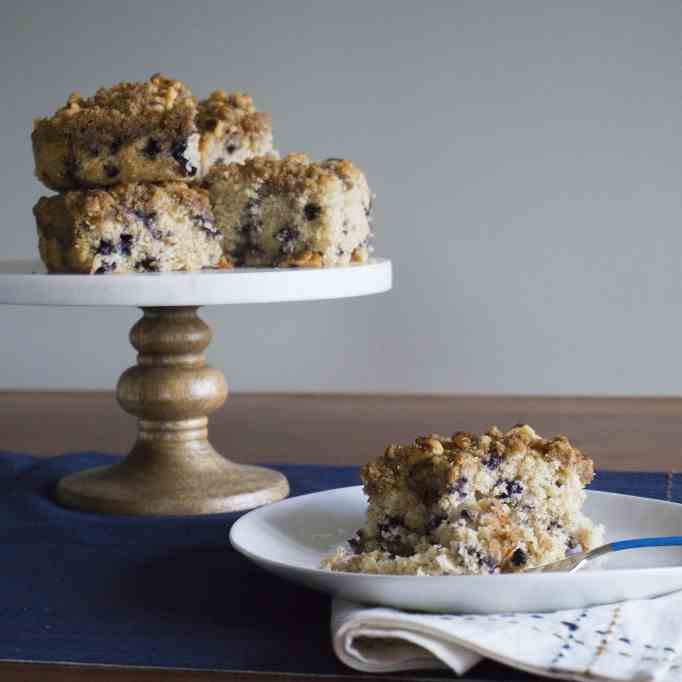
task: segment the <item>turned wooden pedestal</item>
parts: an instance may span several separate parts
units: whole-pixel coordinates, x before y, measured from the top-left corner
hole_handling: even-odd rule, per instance
[[[138,418],[138,438],[130,454],[116,465],[78,472],[59,481],[56,493],[58,501],[65,506],[87,511],[117,514],[203,514],[248,509],[283,498],[290,492],[286,479],[279,473],[259,467],[238,465],[218,454],[208,440],[208,415],[223,404],[227,396],[227,388],[222,371],[206,366],[203,353],[211,339],[211,330],[197,315],[198,306],[186,307],[145,307],[143,316],[132,328],[129,339],[138,352],[138,364],[123,373],[117,386],[117,399],[123,409]]]

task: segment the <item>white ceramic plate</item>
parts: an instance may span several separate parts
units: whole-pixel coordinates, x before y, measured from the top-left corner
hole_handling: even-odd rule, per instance
[[[297,497],[254,510],[238,520],[231,529],[230,540],[235,549],[264,568],[285,578],[348,600],[420,611],[484,613],[519,611],[544,611],[574,608],[638,598],[649,598],[682,589],[682,547],[624,551],[610,556],[604,569],[568,574],[513,574],[486,576],[392,576],[331,572],[318,568],[321,557],[349,538],[364,522],[366,502],[361,486],[357,486]],[[647,536],[682,534],[682,505],[632,496],[589,491],[585,511],[594,520],[607,526],[606,541]]]

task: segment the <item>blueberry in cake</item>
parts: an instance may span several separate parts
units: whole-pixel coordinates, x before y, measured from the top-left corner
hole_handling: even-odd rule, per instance
[[[34,208],[38,231],[40,256],[50,272],[92,273],[96,274],[193,270],[222,265],[222,235],[215,225],[206,191],[177,182],[157,184],[130,183],[109,188],[67,192],[56,196],[40,198]]]
[[[368,501],[367,522],[347,544],[322,561],[322,567],[338,571],[396,574],[429,575],[489,574],[521,571],[565,558],[568,553],[586,550],[601,544],[603,529],[593,524],[580,510],[585,498],[584,488],[593,478],[593,462],[562,436],[544,440],[527,425],[519,425],[504,433],[494,427],[481,436],[457,431],[450,439],[435,435],[417,438],[413,445],[391,445],[381,457],[363,466],[361,474]]]
[[[262,157],[248,159],[243,164],[215,165],[203,181],[209,192],[217,226],[223,231],[225,257],[236,265],[269,267],[274,266],[333,266],[366,261],[370,251],[372,196],[363,173],[348,160],[330,159],[315,163],[303,154],[294,154],[281,159]]]
[[[112,185],[131,182],[194,181],[207,171],[212,163],[223,157],[226,162],[241,161],[251,155],[272,152],[272,131],[269,115],[256,112],[250,98],[238,93],[226,94],[219,90],[199,105],[185,83],[156,74],[148,82],[138,83],[122,82],[110,88],[101,88],[91,98],[83,98],[77,91],[72,94],[65,105],[50,117],[34,121],[32,140],[37,177],[48,187],[59,191]]]

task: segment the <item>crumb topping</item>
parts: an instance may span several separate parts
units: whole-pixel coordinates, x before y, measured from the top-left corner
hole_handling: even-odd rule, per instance
[[[93,97],[83,98],[77,90],[69,96],[67,103],[51,117],[36,119],[34,123],[34,136],[52,140],[77,137],[85,143],[105,140],[111,143],[115,141],[122,143],[131,138],[151,131],[161,126],[173,135],[189,134],[194,131],[194,115],[196,111],[196,102],[189,89],[183,82],[171,79],[161,74],[155,74],[146,82],[122,82],[109,88],[99,88]]]
[[[540,436],[528,425],[517,425],[505,433],[493,425],[486,433],[481,435],[460,431],[456,432],[449,438],[434,434],[416,438],[414,445],[390,445],[382,456],[362,467],[361,474],[368,495],[381,495],[394,488],[398,480],[410,478],[417,485],[422,483],[435,489],[454,476],[461,465],[471,458],[484,465],[496,466],[512,455],[521,453],[557,463],[564,470],[575,469],[583,484],[590,483],[594,474],[593,461],[570,443],[566,437],[561,435],[546,439]],[[421,481],[424,476],[430,480]]]
[[[266,133],[271,132],[272,127],[271,116],[266,113],[257,111],[250,96],[237,91],[228,93],[223,90],[216,90],[205,100],[200,102],[198,106],[197,124],[201,132],[211,132],[220,136],[225,136],[233,134],[242,134],[253,137],[259,137]]]
[[[113,110],[132,116],[136,116],[144,113],[150,109],[156,111],[167,111],[172,109],[178,100],[193,98],[188,87],[180,81],[171,79],[161,74],[155,74],[146,82],[140,83],[122,82],[110,88],[99,88],[92,98],[83,99],[78,91],[71,94],[66,105],[56,112],[55,118],[67,118],[76,115],[81,111],[87,109]]]
[[[226,181],[230,184],[259,183],[265,184],[277,191],[300,193],[318,191],[328,184],[337,182],[339,178],[343,181],[347,188],[351,188],[364,177],[361,171],[348,160],[332,159],[314,163],[306,154],[290,154],[280,160],[267,157],[257,157],[246,160],[243,164],[218,164],[211,170],[205,181],[209,185],[218,179]]]

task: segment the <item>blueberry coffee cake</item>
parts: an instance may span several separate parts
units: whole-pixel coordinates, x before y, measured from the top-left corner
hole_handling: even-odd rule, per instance
[[[49,188],[63,190],[110,185],[135,181],[157,181],[184,180],[196,176],[199,169],[199,135],[196,123],[196,102],[187,85],[158,74],[145,83],[122,82],[110,88],[101,88],[91,98],[83,98],[77,91],[72,94],[65,105],[52,116],[35,120],[32,138],[37,177]]]
[[[40,255],[49,272],[102,273],[153,272],[199,269],[222,265],[222,235],[215,226],[206,191],[177,182],[157,184],[121,184],[110,188],[67,192],[56,196],[40,198],[34,208],[38,231]]]
[[[200,133],[200,153],[202,174],[207,173],[214,164],[240,163],[254,156],[276,155],[273,148],[271,115],[256,110],[250,97],[238,92],[227,93],[223,90],[217,90],[198,105],[197,123]]]
[[[259,157],[246,160],[243,164],[215,165],[203,181],[209,192],[217,226],[223,231],[225,257],[235,265],[270,267],[275,266],[333,266],[366,261],[370,251],[372,196],[363,173],[349,161],[336,158],[314,163],[304,154],[294,154],[282,159]]]
[[[191,181],[198,179],[215,160],[240,161],[251,155],[272,152],[272,130],[269,116],[256,111],[250,98],[238,93],[226,94],[219,90],[199,105],[185,83],[156,74],[148,82],[138,83],[122,82],[110,88],[100,88],[93,97],[83,98],[77,91],[72,94],[65,105],[50,117],[34,121],[32,140],[37,176],[49,189],[64,190],[106,186],[130,182]]]
[[[458,432],[448,438],[434,435],[418,438],[413,445],[390,445],[382,456],[364,466],[361,473],[368,502],[367,522],[347,544],[322,561],[322,567],[339,571],[394,574],[438,575],[482,574],[517,572],[564,558],[568,553],[586,550],[601,543],[603,529],[594,525],[580,510],[585,498],[584,488],[593,478],[593,462],[562,436],[546,439],[539,436],[528,425],[519,425],[504,433],[495,427],[482,435]]]

